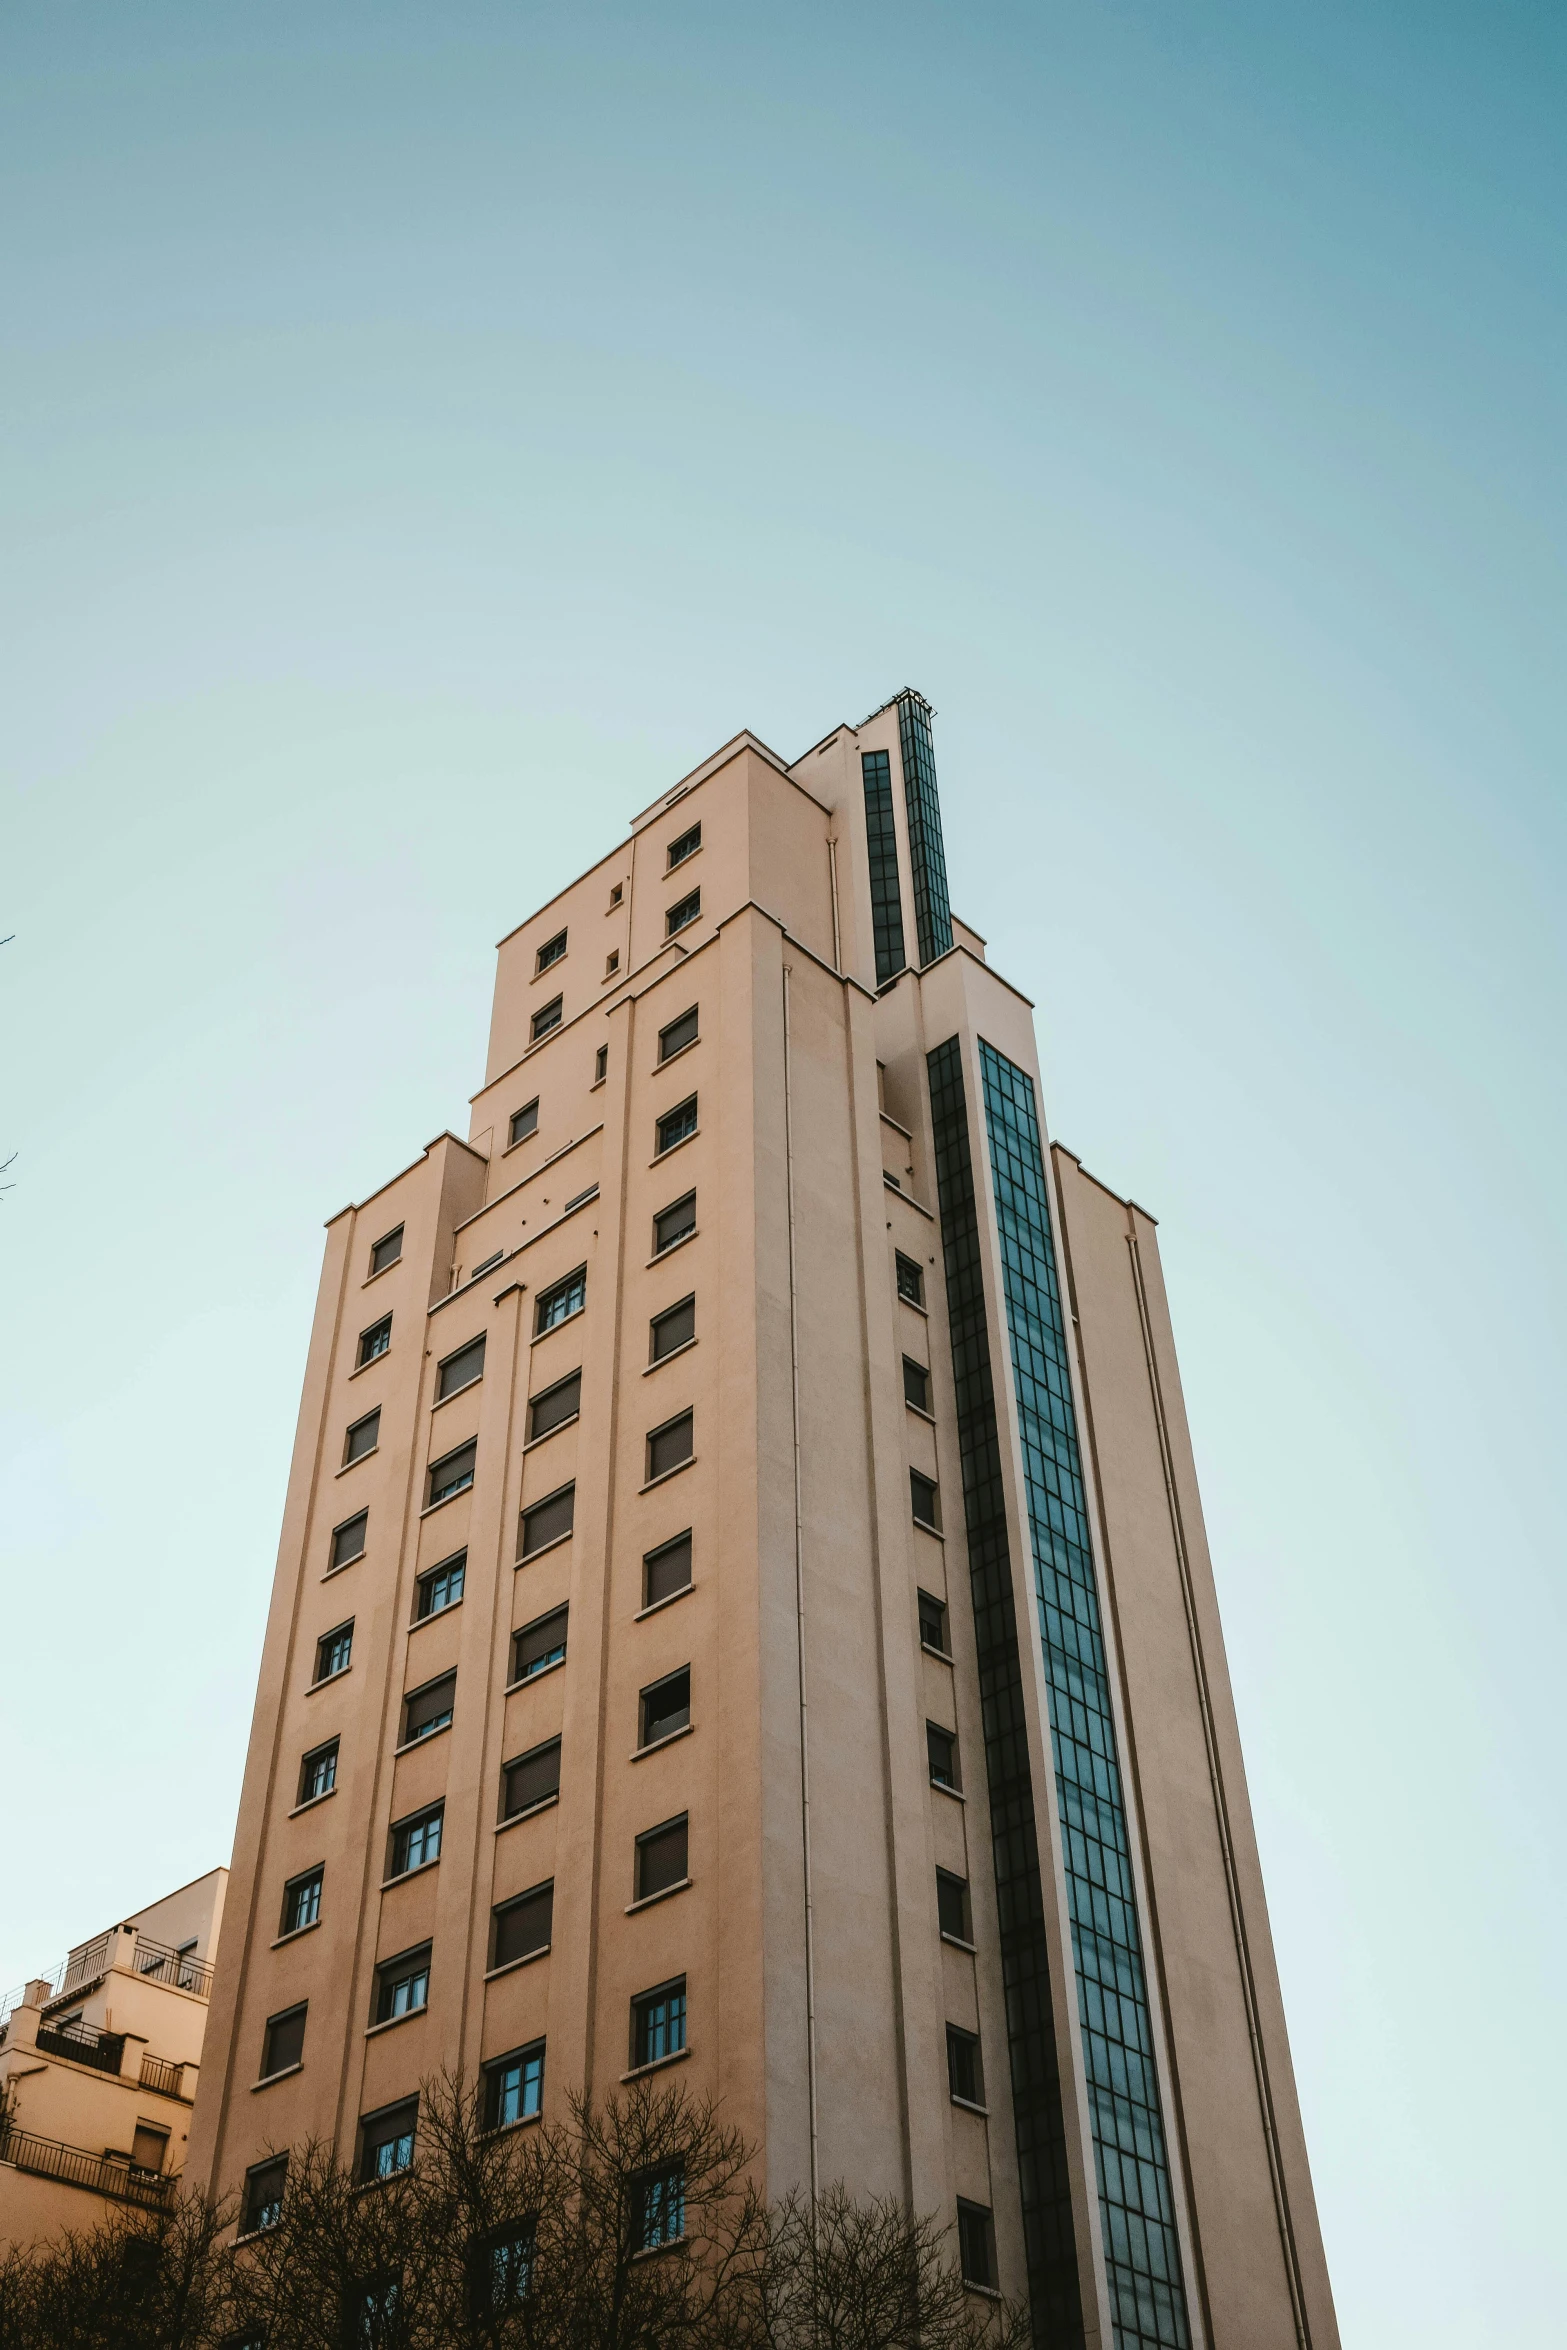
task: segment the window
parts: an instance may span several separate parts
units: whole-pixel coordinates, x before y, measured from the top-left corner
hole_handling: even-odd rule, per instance
[[[694,1340],[694,1297],[688,1297],[652,1320],[650,1327],[650,1361],[657,1362]]]
[[[632,2062],[635,2067],[656,2063],[686,2048],[686,1989],[684,1976],[637,1996],[632,2002]]]
[[[581,1373],[579,1369],[529,1401],[528,1441],[534,1441],[576,1418],[580,1409]]]
[[[618,971],[620,960],[619,950],[613,950],[606,956],[605,969],[605,979],[610,978]]]
[[[984,2101],[980,2043],[976,2035],[949,2023],[946,2027],[949,2091],[952,2098],[968,2104],[982,2106]]]
[[[574,1484],[570,1484],[522,1511],[519,1562],[526,1560],[572,1532],[574,1521]]]
[[[358,1346],[357,1367],[363,1367],[389,1351],[393,1316],[388,1315],[361,1333]]]
[[[536,1132],[538,1124],[539,1102],[537,1097],[511,1114],[509,1130],[509,1147],[513,1147]]]
[[[494,1252],[479,1263],[466,1278],[470,1281],[475,1280],[501,1262],[505,1252],[502,1248]]]
[[[692,1191],[659,1213],[654,1219],[653,1234],[653,1254],[660,1254],[696,1230],[696,1192]]]
[[[949,1872],[937,1869],[936,1880],[939,1930],[945,1936],[966,1944],[972,1944],[969,1909],[969,1890],[965,1880]]]
[[[430,1945],[426,1943],[379,1964],[377,1969],[373,2020],[377,2023],[389,2022],[421,2011],[427,2006],[430,1964]]]
[[[597,1048],[595,1059],[595,1083],[602,1083],[607,1075],[608,1053],[608,1047],[606,1043]]]
[[[702,846],[702,828],[699,821],[669,844],[666,870],[671,870],[683,863]]]
[[[646,1555],[644,1559],[644,1606],[649,1607],[690,1588],[692,1580],[692,1536],[688,1530]]]
[[[890,984],[905,967],[906,959],[889,751],[862,752],[862,781],[865,810],[877,988]]]
[[[635,1848],[635,1900],[644,1900],[684,1883],[688,1876],[688,1820],[684,1814],[638,1836]]]
[[[538,1295],[535,1313],[535,1334],[541,1334],[556,1327],[583,1309],[585,1301],[586,1271],[585,1265]]]
[[[927,1751],[931,1783],[953,1790],[960,1789],[957,1762],[957,1743],[955,1734],[936,1724],[927,1722]]]
[[[330,1568],[334,1569],[353,1562],[365,1553],[368,1511],[360,1511],[355,1516],[336,1527],[332,1534],[330,1550]]]
[[[286,2181],[287,2155],[270,2158],[246,2172],[241,2233],[248,2234],[260,2232],[279,2224]]]
[[[345,1440],[344,1465],[351,1465],[375,1449],[378,1444],[380,1412],[378,1407],[349,1427]]]
[[[452,1721],[456,1674],[453,1670],[407,1694],[404,1700],[401,1746],[406,1746],[445,1728]]]
[[[440,1858],[444,1804],[438,1803],[394,1826],[391,1831],[388,1876],[395,1879],[434,1863]]]
[[[661,1155],[696,1133],[698,1126],[698,1098],[694,1095],[658,1119],[656,1130],[656,1155]]]
[[[669,908],[666,917],[666,936],[673,936],[699,918],[701,910],[701,894],[698,888]]]
[[[561,1607],[523,1627],[514,1634],[512,1685],[516,1684],[562,1661],[567,1653],[567,1607]]]
[[[530,1042],[536,1043],[559,1026],[563,1015],[563,999],[558,996],[532,1014],[530,1025]]]
[[[930,1410],[930,1375],[928,1369],[905,1355],[902,1359],[904,1391],[906,1403],[927,1414]]]
[[[923,1270],[920,1265],[900,1252],[895,1252],[895,1268],[897,1293],[900,1298],[918,1307],[923,1307]]]
[[[658,1058],[661,1063],[670,1059],[698,1039],[699,1008],[693,1006],[658,1032]]]
[[[996,2275],[992,2217],[988,2209],[959,2200],[957,2207],[961,2274],[964,2282],[994,2292]]]
[[[284,1936],[312,1927],[319,1921],[324,1864],[319,1864],[310,1870],[287,1881],[285,1888],[280,1933]]]
[[[553,1885],[552,1879],[506,1903],[497,1905],[493,1912],[491,1970],[500,1968],[540,1953],[549,1947],[552,1933]]]
[[[134,2126],[130,2160],[133,2167],[139,2170],[157,2173],[162,2172],[167,2154],[170,2132],[166,2129],[138,2121]]]
[[[339,1739],[335,1739],[307,1753],[302,1760],[298,1800],[302,1804],[316,1800],[334,1790],[339,1748]]]
[[[486,1340],[483,1334],[438,1363],[436,1389],[437,1400],[443,1400],[477,1381],[483,1376]]]
[[[418,2100],[416,2096],[362,2118],[360,2176],[363,2182],[395,2175],[412,2166],[417,2124]]]
[[[611,887],[609,902],[610,909],[621,905],[623,895],[623,883],[618,882]]]
[[[640,2174],[633,2183],[632,2229],[635,2248],[644,2251],[680,2240],[684,2234],[684,2186],[683,2163],[677,2161]]]
[[[595,1182],[567,1201],[561,1212],[564,1216],[598,1196],[600,1186]]]
[[[477,2325],[519,2307],[529,2291],[536,2244],[536,2220],[528,2217],[491,2231],[476,2240],[470,2251],[470,2315]]]
[[[468,1489],[473,1484],[476,1458],[476,1440],[469,1440],[431,1465],[428,1477],[427,1505],[432,1507]]]
[[[320,1637],[317,1644],[314,1684],[318,1684],[346,1670],[351,1660],[353,1621],[349,1621]]]
[[[268,2080],[301,2064],[308,2004],[302,2003],[267,2019],[264,2036],[261,2078]]]
[[[345,2319],[343,2331],[345,2350],[395,2350],[407,2340],[403,2324],[401,2279],[390,2272],[374,2278],[357,2280],[348,2286],[343,2306]]]
[[[402,1253],[404,1233],[404,1227],[400,1225],[373,1244],[370,1254],[371,1277],[382,1272],[398,1261]]]
[[[536,2115],[541,2111],[545,2052],[545,2042],[541,2040],[484,2066],[485,2126],[490,2129],[506,2128]]]
[[[688,1726],[690,1721],[690,1669],[688,1665],[640,1692],[640,1723],[639,1746],[646,1748]]]
[[[919,1628],[922,1645],[944,1656],[950,1655],[947,1630],[947,1609],[944,1602],[921,1590],[918,1595]]]
[[[421,1575],[416,1586],[416,1621],[423,1621],[457,1604],[463,1597],[465,1581],[466,1553],[465,1549]]]
[[[561,1740],[557,1737],[504,1765],[502,1773],[502,1820],[514,1819],[557,1798],[559,1792]]]
[[[931,1531],[940,1531],[938,1488],[934,1482],[917,1471],[910,1469],[911,1508],[915,1522]]]
[[[563,930],[541,945],[536,955],[536,975],[551,967],[564,957],[567,947],[567,931]]]
[[[688,1411],[651,1432],[647,1439],[647,1459],[646,1482],[651,1482],[683,1465],[694,1457],[693,1413]]]

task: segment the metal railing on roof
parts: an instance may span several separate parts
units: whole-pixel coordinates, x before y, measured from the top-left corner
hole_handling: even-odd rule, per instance
[[[205,2000],[210,1998],[214,1970],[211,1964],[199,1960],[193,1955],[138,1935],[135,1947],[134,1966],[137,1974],[193,1994]]]
[[[41,2024],[37,2034],[37,2046],[42,2053],[57,2055],[108,2073],[118,2074],[122,2067],[125,2035],[106,2032],[77,2020],[60,2026]]]

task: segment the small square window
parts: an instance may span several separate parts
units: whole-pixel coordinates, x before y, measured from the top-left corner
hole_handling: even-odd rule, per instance
[[[536,959],[536,975],[551,967],[563,958],[567,949],[567,930],[562,930],[538,948]]]
[[[632,2065],[637,2067],[656,2062],[682,2051],[687,2046],[686,1986],[684,1976],[637,1996],[632,2003]]]
[[[611,886],[609,901],[610,908],[618,907],[622,902],[624,885],[620,881]]]
[[[701,894],[699,888],[671,906],[666,914],[666,936],[673,936],[696,921],[701,914]]]
[[[581,1373],[578,1369],[529,1401],[528,1437],[531,1442],[574,1420],[580,1413]]]
[[[573,1532],[575,1486],[571,1483],[522,1511],[519,1564]]]
[[[650,1607],[690,1588],[692,1580],[692,1536],[688,1530],[644,1556],[644,1607]]]
[[[330,1552],[330,1567],[334,1569],[353,1562],[365,1553],[368,1513],[362,1510],[333,1530]]]
[[[541,2040],[484,2065],[485,2101],[485,2126],[491,2130],[508,2127],[540,2113],[544,2072],[545,2042]]]
[[[443,1400],[477,1381],[483,1374],[485,1358],[486,1338],[482,1334],[441,1361],[437,1367],[436,1389],[437,1401]]]
[[[361,2138],[360,2179],[366,2182],[395,2175],[411,2166],[414,2154],[419,2100],[416,2096],[362,2118],[360,2126]]]
[[[348,1669],[351,1660],[353,1621],[349,1621],[321,1636],[317,1644],[314,1684],[318,1684]]]
[[[895,1266],[897,1294],[903,1300],[919,1307],[924,1305],[923,1283],[924,1277],[922,1266],[900,1252],[895,1252]]]
[[[464,1597],[466,1554],[465,1549],[421,1575],[416,1586],[416,1621],[423,1621],[457,1604]]]
[[[958,1774],[956,1735],[937,1724],[927,1722],[927,1749],[930,1779],[932,1784],[959,1791],[961,1784]]]
[[[689,1297],[654,1318],[650,1325],[650,1361],[657,1362],[694,1340],[694,1297]]]
[[[454,1671],[442,1675],[408,1694],[404,1700],[400,1746],[405,1747],[450,1726],[453,1716],[456,1675]]]
[[[513,1638],[512,1686],[562,1661],[567,1654],[567,1630],[568,1608],[562,1606],[518,1629]]]
[[[552,1935],[553,1879],[505,1903],[497,1905],[493,1911],[491,1966],[492,1970],[538,1954],[549,1947]]]
[[[639,1746],[646,1748],[688,1726],[690,1721],[690,1667],[685,1667],[640,1692],[640,1715]]]
[[[902,1361],[905,1402],[927,1415],[930,1411],[930,1375],[928,1369],[905,1355]]]
[[[316,1800],[332,1792],[335,1786],[340,1741],[336,1738],[310,1751],[302,1758],[298,1800],[302,1804]]]
[[[960,2265],[963,2281],[987,2291],[996,2290],[996,2269],[992,2217],[988,2209],[959,2200],[957,2204]]]
[[[699,1035],[699,1007],[693,1006],[658,1032],[658,1058],[660,1063],[667,1061],[696,1041]]]
[[[561,1025],[563,1014],[563,999],[558,996],[533,1013],[530,1024],[530,1041],[535,1044]]]
[[[619,950],[613,950],[606,956],[605,971],[606,979],[612,976],[619,970],[620,956]]]
[[[683,1465],[694,1457],[694,1414],[687,1411],[649,1433],[646,1442],[646,1482],[651,1482]]]
[[[537,1098],[512,1113],[509,1124],[509,1147],[516,1145],[538,1131],[539,1102]]]
[[[419,2012],[427,2006],[430,1968],[430,1945],[426,1943],[379,1964],[376,1970],[374,2022],[383,2023]]]
[[[657,1256],[696,1230],[696,1193],[692,1191],[660,1212],[654,1219],[653,1236],[653,1253]]]
[[[513,1819],[559,1797],[561,1740],[555,1738],[504,1764],[502,1772],[502,1820]]]
[[[936,1484],[920,1472],[910,1469],[910,1485],[912,1513],[916,1523],[932,1531],[940,1532],[939,1496]]]
[[[983,2106],[984,2094],[980,2044],[977,2035],[948,2023],[946,2028],[949,2092],[952,2098],[971,2105]]]
[[[675,838],[668,846],[666,870],[671,870],[684,862],[702,846],[702,828],[699,822]]]
[[[918,1593],[919,1628],[922,1645],[944,1656],[950,1656],[947,1627],[947,1609],[944,1602],[922,1590]]]
[[[393,1826],[391,1833],[388,1878],[397,1878],[428,1866],[439,1859],[442,1839],[444,1804],[438,1803]]]
[[[301,2062],[307,2014],[307,2003],[302,2003],[268,2019],[264,2035],[261,2079],[269,2079],[298,2066]]]
[[[656,1155],[662,1155],[698,1131],[698,1099],[694,1095],[658,1119],[656,1129]]]
[[[583,1310],[585,1302],[586,1270],[585,1266],[538,1294],[535,1312],[535,1335],[541,1335]]]
[[[476,1458],[476,1440],[469,1440],[431,1465],[428,1475],[427,1506],[432,1507],[453,1497],[473,1486]]]
[[[378,1447],[380,1411],[379,1407],[349,1427],[345,1438],[344,1465],[352,1465]]]
[[[607,1076],[608,1054],[608,1047],[606,1043],[597,1048],[595,1060],[595,1084],[603,1082]]]
[[[372,1276],[381,1273],[399,1260],[403,1250],[404,1227],[400,1225],[373,1244],[370,1254],[370,1270]]]
[[[964,1944],[972,1944],[969,1905],[969,1890],[966,1880],[938,1868],[936,1878],[939,1932]]]
[[[290,1880],[285,1885],[280,1933],[285,1936],[315,1925],[319,1920],[324,1871],[324,1863]]]
[[[637,2250],[647,2251],[683,2239],[685,2204],[683,2163],[678,2161],[641,2173],[633,2183],[632,2214],[632,2237]]]
[[[251,2234],[264,2231],[277,2225],[280,2220],[287,2173],[287,2155],[270,2158],[246,2171],[241,2234]]]
[[[361,1333],[358,1345],[357,1367],[364,1367],[389,1351],[393,1317],[389,1314]]]

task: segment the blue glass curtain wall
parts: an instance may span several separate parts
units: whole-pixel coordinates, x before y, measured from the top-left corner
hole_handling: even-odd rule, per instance
[[[864,789],[877,986],[884,986],[907,966],[889,755],[888,751],[862,753],[862,777]]]
[[[929,704],[910,690],[897,698],[919,962],[923,967],[951,949],[953,938]]]

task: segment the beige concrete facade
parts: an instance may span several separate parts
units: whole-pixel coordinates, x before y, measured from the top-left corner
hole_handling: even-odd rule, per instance
[[[115,2206],[157,2207],[184,2169],[228,1872],[219,1868],[73,1949],[52,1975],[36,1978],[6,2000],[0,2038],[0,2248],[87,2229]]]
[[[542,2044],[544,2111],[578,2088],[602,2096],[639,2069],[637,1996],[683,1985],[681,2044],[655,2056],[754,2139],[769,2192],[842,2181],[962,2221],[973,2280],[1034,2297],[1040,2340],[1262,2346],[1336,2343],[1151,1221],[1044,1149],[1077,1353],[1071,1375],[1116,1731],[1165,2163],[1166,2294],[1140,2331],[1116,2289],[1096,2175],[1098,2115],[1075,1983],[1069,1883],[1030,1554],[1023,1423],[1009,1355],[1003,1236],[987,1165],[981,1040],[1039,1089],[1030,1008],[947,911],[932,767],[923,803],[909,781],[925,705],[904,696],[789,765],[743,734],[633,822],[630,838],[501,941],[487,1069],[464,1142],[449,1134],[329,1229],[234,1855],[234,1904],[191,2148],[192,2174],[234,2188],[269,2154],[316,2135],[357,2154],[359,2126],[436,2075]],[[983,1647],[1000,1619],[972,1604],[977,1346],[999,1470],[1011,1663]],[[929,1056],[956,1039],[973,1200],[954,1191],[953,1122],[937,1133]],[[520,1956],[496,1941],[496,1909],[550,1885],[549,1925]],[[1018,1968],[1047,1983],[1048,2044],[1020,2054]],[[1001,1707],[1026,1798],[1000,1818]],[[684,1818],[684,1867],[638,1841]],[[1051,2137],[1056,2218],[1044,2217],[1038,2131]],[[1038,1857],[1024,1909],[1008,1871],[1024,1846]],[[1047,2269],[1077,2309],[1062,2322],[1044,2312]],[[669,1585],[667,1546],[686,1536],[690,1580]],[[684,1719],[657,1691],[688,1671]]]

